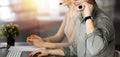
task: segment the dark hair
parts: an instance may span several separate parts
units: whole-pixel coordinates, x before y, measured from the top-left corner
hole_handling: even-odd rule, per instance
[[[95,3],[95,0],[88,0],[88,3],[93,4]]]

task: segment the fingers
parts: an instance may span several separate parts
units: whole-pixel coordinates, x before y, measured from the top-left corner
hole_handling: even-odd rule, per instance
[[[46,56],[44,54],[39,54],[38,57]]]
[[[35,35],[31,35],[31,37],[40,41],[40,42],[44,42],[42,38],[39,36]]]
[[[29,36],[35,39],[41,38],[39,36],[35,35],[33,35]]]
[[[84,5],[85,9],[87,6],[88,8],[92,8],[93,6],[93,5],[86,2],[81,4]]]
[[[37,50],[35,51],[34,51],[29,54],[29,57],[40,57],[45,56],[48,55],[43,52],[41,51],[43,50]]]
[[[48,56],[47,55],[49,54],[45,51],[43,50],[40,51],[43,53],[39,54],[38,53],[38,57]]]
[[[32,35],[29,37],[27,37],[27,41],[33,41],[33,39],[39,39],[38,36]]]
[[[38,51],[34,51],[29,54],[30,57],[37,56],[37,53],[41,51],[36,50]]]
[[[40,36],[34,35],[29,36],[33,39],[37,39],[42,40],[42,38]]]
[[[31,38],[29,37],[28,36],[26,41],[29,45],[33,45],[33,42]]]
[[[28,36],[26,41],[29,45],[33,45],[37,42],[44,42],[42,38],[36,35],[30,35],[29,38]]]
[[[82,12],[83,17],[90,16],[92,15],[93,9],[93,5],[86,2],[85,2],[81,4],[85,7],[84,8],[81,12]]]
[[[34,51],[29,54],[30,57],[36,56],[37,57],[47,56],[48,54],[49,53],[45,50],[43,50],[39,49],[39,50]]]
[[[33,44],[36,40],[32,37],[27,37],[27,38],[26,42],[30,45],[34,45]]]

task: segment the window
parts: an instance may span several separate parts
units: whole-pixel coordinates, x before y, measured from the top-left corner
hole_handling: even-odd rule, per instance
[[[3,21],[7,22],[12,21],[14,21],[14,18],[15,14],[11,11],[10,4],[9,0],[0,0],[0,20]]]
[[[65,17],[64,16],[66,9],[64,6],[60,6],[59,3],[60,0],[0,0],[0,21],[4,21],[6,22],[20,20],[24,19],[22,20],[27,19],[36,19],[36,18],[40,20],[42,19],[46,20],[45,19],[49,20],[47,19],[52,20],[61,20]]]
[[[39,16],[38,14],[38,19],[46,19],[49,20],[47,19],[54,20],[62,20],[64,18],[64,14],[65,14],[67,8],[64,6],[59,5],[60,1],[61,0],[37,0],[39,1],[38,5],[38,9],[37,9]]]

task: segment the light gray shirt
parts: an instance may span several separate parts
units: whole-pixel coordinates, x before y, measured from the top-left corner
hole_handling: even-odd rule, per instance
[[[76,20],[78,20],[76,24],[76,35],[75,42],[72,46],[66,47],[63,48],[64,54],[65,52],[65,57],[114,57],[114,49],[115,51],[114,44],[114,40],[115,36],[114,29],[112,21],[112,19],[111,19],[103,12],[97,7],[95,7],[92,15],[94,24],[95,25],[95,29],[94,32],[91,33],[87,35],[86,32],[86,27],[85,23],[86,24],[84,19],[83,19],[81,15],[79,15],[78,19]]]

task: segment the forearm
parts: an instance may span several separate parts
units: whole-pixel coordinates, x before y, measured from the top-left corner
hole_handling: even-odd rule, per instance
[[[53,55],[65,56],[64,52],[60,49],[55,49],[53,50],[47,50],[48,54]]]
[[[62,43],[53,43],[47,42],[43,44],[43,47],[50,48],[57,48],[66,47],[71,45],[72,44],[68,42]]]
[[[88,19],[87,21],[86,19],[86,33],[88,34],[93,32],[95,28],[94,25],[93,20],[92,19]]]
[[[67,47],[71,45],[75,42],[75,37],[74,39],[75,35],[75,32],[72,32],[74,33],[70,36],[72,37],[67,40],[69,41],[56,43],[49,42],[45,42],[44,47],[49,48],[58,48],[63,47]]]
[[[54,41],[52,42],[56,41],[52,38],[57,38],[55,36],[51,36],[49,37],[44,38],[42,39],[46,42],[51,42]]]
[[[49,37],[44,38],[42,39],[46,42],[60,42],[62,40],[60,39],[56,36],[51,36]]]
[[[61,42],[64,37],[63,35],[63,37],[61,36],[53,35],[55,36],[52,36],[44,38],[42,39],[46,42]]]
[[[44,38],[43,37],[44,41],[49,42],[60,42],[64,37],[65,36],[64,29],[66,21],[66,19],[64,19],[61,25],[59,30],[58,31],[54,36]]]

